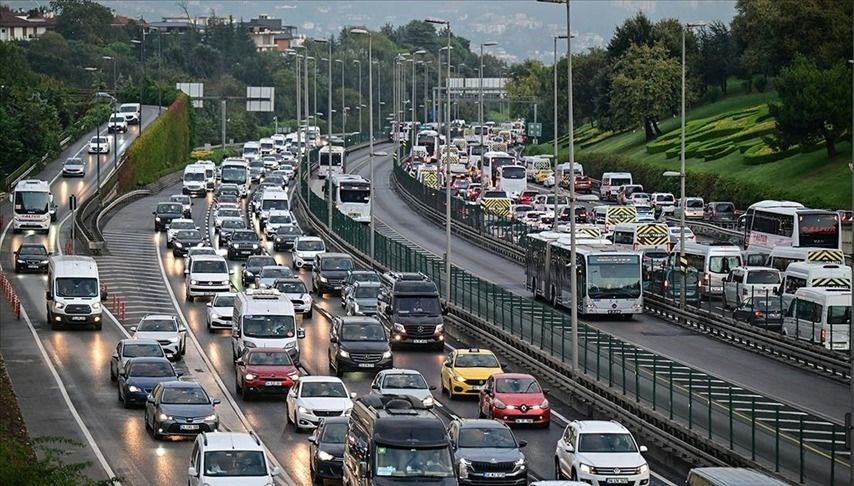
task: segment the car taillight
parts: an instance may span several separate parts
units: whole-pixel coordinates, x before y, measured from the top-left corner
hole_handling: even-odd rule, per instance
[[[754,314],[756,318],[762,318],[764,317],[764,313],[761,311],[755,311]]]
[[[742,294],[746,296],[747,295],[749,294],[749,289],[746,287],[745,286],[742,290]]]
[[[826,329],[821,329],[820,334],[820,341],[823,345],[826,341]]]

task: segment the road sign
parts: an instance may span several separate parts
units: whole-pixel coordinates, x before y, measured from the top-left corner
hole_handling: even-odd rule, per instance
[[[203,100],[198,98],[204,98],[204,83],[176,83],[176,88],[188,95],[192,100],[193,108],[203,108]]]
[[[246,89],[246,110],[252,112],[270,112],[274,111],[274,103],[275,87],[264,87],[248,86]]]
[[[73,211],[76,210],[77,206],[77,200],[76,195],[70,195],[69,198],[69,210]]]
[[[530,122],[532,123],[528,123],[527,132],[528,137],[538,137],[542,136],[542,123],[536,123]]]

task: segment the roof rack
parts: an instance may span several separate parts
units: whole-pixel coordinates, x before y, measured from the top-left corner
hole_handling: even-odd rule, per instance
[[[259,438],[254,431],[250,430],[249,433],[249,435],[253,438],[257,445],[261,446],[261,442]]]

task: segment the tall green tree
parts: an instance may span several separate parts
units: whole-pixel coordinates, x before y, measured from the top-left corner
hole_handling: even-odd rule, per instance
[[[106,28],[112,21],[113,15],[110,9],[92,0],[51,0],[50,5],[51,10],[56,13],[57,17],[56,31],[63,35],[67,39],[79,40],[99,45],[104,43],[105,35],[110,29]]]
[[[734,73],[735,67],[734,53],[735,51],[731,34],[727,25],[719,21],[715,21],[706,28],[701,30],[699,34],[699,46],[701,63],[698,65],[702,82],[708,86],[718,86],[723,94],[727,94],[727,78]]]
[[[679,62],[669,56],[665,47],[660,44],[650,45],[632,45],[617,61],[613,67],[610,95],[611,121],[615,128],[630,128],[643,123],[647,141],[660,134],[657,122],[659,116],[670,111],[678,103],[681,86],[681,71]]]
[[[654,42],[653,23],[644,13],[640,12],[633,17],[626,19],[621,25],[617,27],[614,34],[608,43],[607,50],[609,56],[614,59],[622,57],[629,48],[634,45],[650,45]]]
[[[779,103],[769,104],[769,111],[776,121],[777,128],[771,143],[779,149],[785,149],[796,144],[811,145],[824,140],[829,158],[836,155],[835,141],[846,129],[851,130],[851,73],[842,60],[829,68],[818,67],[816,63],[799,54],[792,65],[781,70],[775,84],[780,99]]]

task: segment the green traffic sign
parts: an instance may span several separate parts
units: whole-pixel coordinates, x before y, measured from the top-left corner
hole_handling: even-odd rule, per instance
[[[527,135],[531,137],[537,137],[542,136],[542,123],[536,123],[530,122],[532,123],[528,123]]]

